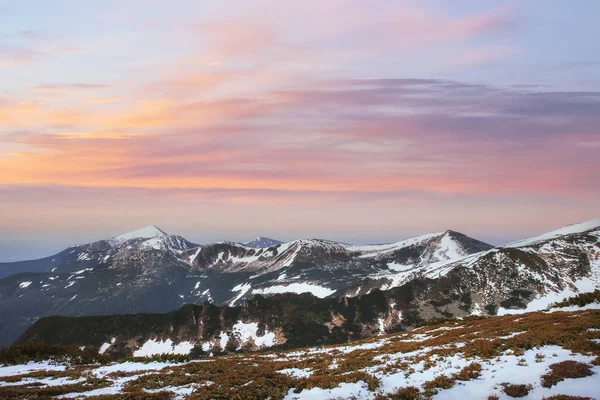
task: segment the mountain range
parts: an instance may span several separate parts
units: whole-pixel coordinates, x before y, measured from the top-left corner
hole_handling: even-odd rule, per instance
[[[566,296],[598,287],[600,280],[600,219],[558,229],[535,238],[495,247],[454,231],[436,232],[389,244],[359,246],[323,240],[301,240],[258,247],[260,240],[247,243],[222,242],[199,246],[152,226],[107,240],[73,247],[54,256],[39,260],[1,265],[0,271],[29,270],[0,279],[0,343],[9,344],[30,327],[19,341],[37,340],[99,347],[115,338],[110,351],[120,354],[131,354],[150,340],[186,342],[212,349],[224,343],[260,348],[258,337],[273,336],[270,344],[290,347],[340,342],[369,336],[377,332],[409,329],[422,321],[441,318],[502,314],[539,309]],[[252,340],[238,332],[254,331]],[[163,314],[112,315],[150,312]],[[108,315],[104,317],[80,317],[86,315]],[[50,315],[65,316],[41,318]]]

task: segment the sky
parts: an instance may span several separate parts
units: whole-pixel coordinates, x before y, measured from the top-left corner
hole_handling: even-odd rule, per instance
[[[600,1],[372,0],[233,1],[159,0],[47,1],[20,0],[0,3],[0,260],[26,259],[49,254],[69,245],[107,238],[151,224],[199,243],[221,240],[247,240],[260,235],[289,240],[300,238],[325,238],[356,243],[388,242],[432,231],[452,229],[495,244],[535,235],[568,224],[600,217],[600,159]]]

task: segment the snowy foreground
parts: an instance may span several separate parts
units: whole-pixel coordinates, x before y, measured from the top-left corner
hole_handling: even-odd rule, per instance
[[[80,398],[98,396],[102,398],[210,399],[214,398],[349,399],[510,399],[518,396],[524,399],[543,399],[560,394],[595,399],[600,398],[600,310],[588,307],[566,311],[541,312],[448,322],[416,329],[409,333],[392,334],[343,345],[264,353],[248,353],[209,357],[183,362],[161,362],[142,359],[104,365],[67,365],[49,361],[0,366],[0,398]],[[569,368],[556,369],[558,364]]]

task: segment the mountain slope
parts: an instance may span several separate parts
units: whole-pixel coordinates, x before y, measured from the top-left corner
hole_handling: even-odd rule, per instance
[[[421,295],[423,306],[422,312],[427,314],[435,311],[425,305],[429,301],[445,302],[449,305],[446,312],[455,313],[451,310],[453,302],[450,296],[468,295],[472,302],[470,312],[474,314],[499,314],[539,310],[553,302],[580,292],[591,291],[600,287],[600,220],[593,220],[588,222],[560,229],[547,234],[502,246],[466,257],[456,261],[432,265],[427,273],[420,277],[438,278],[429,282],[427,292]],[[390,275],[382,277],[375,277],[364,281],[355,289],[348,289],[347,294],[361,294],[368,293],[374,288],[386,289],[405,276]]]
[[[408,280],[409,275],[429,271],[437,263],[452,261],[473,253],[491,249],[489,245],[453,231],[428,234],[389,244],[359,246],[317,239],[299,240],[262,249],[249,248],[234,243],[224,242],[208,245],[183,253],[184,258],[189,257],[191,269],[203,273],[206,279],[200,286],[210,288],[211,296],[216,303],[234,305],[253,294],[267,294],[289,292],[295,293],[310,292],[321,298],[357,285],[365,279],[380,275],[385,276],[401,269]],[[230,284],[223,283],[223,276],[228,276]],[[396,287],[407,279],[397,281]],[[221,284],[213,283],[216,278]]]
[[[251,248],[231,242],[222,242],[197,247],[177,236],[171,236],[151,227],[115,238],[77,247],[66,252],[67,259],[55,265],[50,273],[18,274],[0,280],[0,322],[0,344],[9,342],[40,317],[48,315],[78,316],[83,315],[169,311],[188,303],[210,302],[232,306],[242,304],[244,300],[256,294],[297,293],[310,292],[321,298],[343,292],[372,276],[391,273],[400,265],[419,271],[430,267],[432,263],[453,260],[471,252],[492,247],[452,231],[430,234],[386,245],[357,246],[321,240],[299,240],[266,248]]]
[[[390,244],[359,246],[320,240],[299,240],[266,248],[250,248],[236,243],[224,242],[184,249],[187,245],[172,249],[170,237],[161,238],[159,247],[145,238],[133,238],[105,263],[73,272],[13,276],[0,280],[0,321],[6,320],[3,335],[16,335],[44,315],[82,315],[170,311],[185,304],[209,302],[220,306],[217,313],[235,314],[233,306],[241,306],[244,313],[270,318],[272,312],[283,316],[295,300],[265,309],[252,309],[257,303],[244,301],[256,295],[275,295],[281,293],[312,293],[315,299],[307,302],[320,310],[336,304],[348,305],[348,297],[358,297],[359,310],[379,308],[366,319],[362,317],[355,324],[349,316],[340,319],[339,315],[356,313],[357,309],[340,307],[315,317],[315,330],[343,326],[342,337],[367,335],[378,329],[380,318],[387,331],[397,325],[407,328],[422,320],[485,314],[504,314],[544,308],[550,302],[572,294],[598,287],[600,272],[600,228],[590,221],[576,229],[572,227],[534,240],[523,241],[521,246],[512,244],[495,248],[453,231],[432,233]],[[313,315],[300,305],[296,312],[301,315]],[[381,293],[374,289],[385,290],[383,297],[371,297],[370,293]],[[271,329],[284,328],[276,324]],[[333,296],[346,296],[338,300]],[[402,321],[396,320],[400,312]],[[233,328],[225,324],[222,329]]]
[[[175,356],[138,359],[118,362],[105,361],[105,365],[81,361],[76,366],[77,355],[87,354],[87,359],[94,355],[89,349],[70,348],[74,356],[64,360],[64,354],[40,356],[40,346],[31,346],[33,362],[26,363],[26,345],[5,352],[3,359],[16,364],[0,368],[0,396],[4,398],[30,398],[34,393],[79,398],[109,393],[119,398],[146,398],[153,392],[160,392],[165,399],[171,394],[179,398],[208,399],[222,398],[283,399],[365,399],[510,399],[519,396],[529,399],[595,399],[600,385],[600,330],[600,310],[579,309],[568,312],[538,312],[521,315],[451,321],[421,327],[412,331],[383,335],[347,344],[304,348],[300,350],[271,349],[260,353],[237,353],[239,340],[246,337],[247,343],[264,342],[268,333],[248,326],[226,335],[206,352],[190,342],[163,340],[158,336],[151,340],[131,339],[138,347],[137,356],[149,356],[167,353]],[[101,347],[104,356],[119,356],[113,349],[125,341],[108,336]],[[228,354],[208,354],[212,349],[221,352],[224,347]],[[180,329],[179,321],[173,320],[175,329]]]
[[[54,317],[41,319],[21,337],[20,341],[36,340],[98,347],[114,336],[112,351],[118,354],[129,354],[148,341],[188,342],[207,348],[217,348],[225,336],[231,337],[232,346],[255,346],[234,336],[236,332],[250,329],[272,345],[291,347],[335,343],[372,336],[380,332],[391,332],[412,328],[421,322],[443,318],[518,313],[541,309],[566,295],[598,287],[597,278],[600,272],[600,228],[595,227],[588,230],[532,241],[521,247],[498,247],[456,260],[444,261],[439,259],[462,252],[451,239],[458,236],[453,231],[427,235],[390,245],[374,246],[355,246],[322,241],[300,241],[287,244],[279,253],[272,249],[268,253],[224,243],[207,246],[197,253],[193,267],[206,272],[215,267],[220,272],[214,275],[240,274],[239,269],[259,275],[255,279],[272,276],[273,272],[283,276],[279,269],[299,274],[318,270],[338,270],[337,262],[344,263],[347,271],[361,271],[363,260],[370,260],[373,277],[362,278],[357,288],[347,288],[344,293],[357,297],[320,296],[317,290],[325,287],[304,283],[315,294],[282,294],[269,297],[255,296],[238,307],[208,305],[186,306],[170,314],[96,317],[69,319]],[[277,286],[264,286],[270,281],[249,279],[253,283],[238,289],[245,294],[278,294]],[[392,262],[406,267],[413,275],[377,273],[378,262],[387,265]],[[98,332],[93,340],[81,332]],[[270,272],[276,262],[283,266]],[[296,255],[288,266],[290,258],[288,252]],[[412,254],[417,248],[420,252],[418,258]],[[331,263],[312,264],[326,259]],[[330,286],[337,280],[327,278]]]

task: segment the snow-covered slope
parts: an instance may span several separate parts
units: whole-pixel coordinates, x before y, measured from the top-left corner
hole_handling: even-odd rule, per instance
[[[447,231],[428,234],[388,244],[360,246],[317,239],[302,239],[265,248],[252,248],[229,242],[211,244],[187,251],[182,256],[194,270],[207,274],[207,279],[217,272],[223,289],[222,275],[227,274],[233,278],[228,299],[220,296],[227,296],[222,289],[218,295],[226,304],[234,305],[254,294],[287,293],[299,293],[308,292],[327,295],[342,294],[349,288],[360,284],[366,279],[393,277],[393,284],[384,283],[378,288],[387,289],[401,285],[412,276],[426,273],[435,274],[439,264],[457,260],[469,254],[487,250],[492,246],[453,231]],[[217,292],[211,288],[213,299]]]
[[[545,241],[562,236],[587,232],[591,230],[600,229],[600,218],[598,219],[594,219],[584,222],[565,226],[553,231],[542,234],[542,235],[514,242],[513,242],[500,247],[521,247],[531,245],[541,241]]]
[[[468,284],[473,298],[473,313],[484,313],[484,307],[500,314],[517,313],[540,310],[561,299],[578,293],[592,291],[600,288],[600,218],[583,223],[568,226],[536,237],[515,242],[480,253],[469,256],[455,262],[447,263],[440,266],[442,276],[451,272],[460,285]]]

